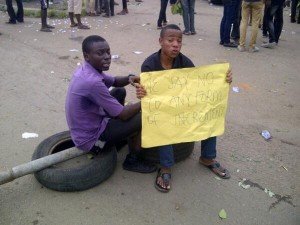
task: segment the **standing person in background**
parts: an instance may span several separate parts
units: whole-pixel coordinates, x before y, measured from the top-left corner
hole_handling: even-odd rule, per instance
[[[114,0],[104,0],[105,15],[102,16],[106,17],[114,16]]]
[[[167,5],[169,1],[169,0],[161,0],[160,3],[161,1],[161,6],[159,16],[157,23],[157,29],[162,29],[162,27],[167,25],[166,13]],[[172,5],[176,3],[176,0],[170,0],[170,3]]]
[[[17,8],[18,8],[17,14],[16,15],[12,4],[12,0],[6,0],[7,11],[10,18],[8,22],[5,23],[10,24],[16,24],[16,21],[22,23],[25,21],[23,20],[24,14],[22,0],[16,0],[17,4]]]
[[[233,20],[233,24],[232,28],[231,35],[230,35],[233,40],[237,43],[238,43],[240,36],[240,30],[241,14],[241,5],[242,1],[241,0],[237,0],[237,2],[235,6],[235,12]]]
[[[252,17],[252,26],[251,37],[249,45],[249,52],[259,52],[259,47],[255,46],[260,22],[263,4],[262,0],[243,0],[242,5],[242,19],[240,29],[240,40],[239,44],[238,49],[240,52],[244,52],[246,50],[245,46],[247,29],[250,13],[251,11]]]
[[[237,0],[223,0],[224,9],[223,11],[223,15],[220,26],[220,45],[222,45],[225,47],[229,47],[236,48],[237,46],[237,44],[233,42],[230,41],[230,34],[233,21],[236,14],[236,10]]]
[[[265,48],[273,48],[278,44],[280,35],[281,35],[283,24],[283,9],[285,0],[271,0],[267,3],[271,5],[269,6],[268,7],[266,13],[266,22],[269,34],[269,42],[267,43],[262,44],[261,46]]]
[[[295,23],[296,21],[297,5],[298,7],[299,1],[300,0],[292,0],[291,11],[291,23]],[[300,10],[299,10],[297,19],[297,23],[300,24]]]
[[[195,35],[196,33],[194,25],[194,16],[195,0],[181,0],[183,11],[183,19],[185,30],[184,28],[183,34],[186,35]]]
[[[69,16],[71,23],[70,27],[78,27],[78,29],[90,29],[89,27],[83,24],[82,25],[81,19],[82,1],[83,0],[68,0],[68,8]],[[77,23],[75,23],[74,18],[74,14],[77,20]]]
[[[123,6],[122,12],[121,10],[118,14],[117,12],[117,15],[125,15],[129,13],[127,7],[127,0],[122,0],[122,8]]]
[[[40,31],[45,32],[52,32],[51,28],[52,29],[56,28],[52,26],[47,24],[47,10],[49,6],[49,0],[41,0],[41,27]]]
[[[85,9],[88,16],[96,16],[95,9],[95,0],[85,0]]]

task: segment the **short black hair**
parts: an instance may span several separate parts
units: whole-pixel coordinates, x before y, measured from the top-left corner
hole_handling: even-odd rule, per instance
[[[96,42],[106,42],[106,40],[100,36],[96,35],[92,35],[87,37],[83,40],[82,45],[82,52],[87,53],[89,53],[91,49],[92,44]]]
[[[161,38],[164,37],[165,34],[167,30],[172,29],[178,30],[181,31],[181,29],[175,24],[169,24],[164,27],[162,29],[160,33],[160,36]]]

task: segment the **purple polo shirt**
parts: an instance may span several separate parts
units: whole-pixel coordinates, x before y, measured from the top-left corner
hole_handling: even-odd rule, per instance
[[[81,150],[88,151],[92,148],[104,130],[110,118],[118,116],[123,111],[123,107],[115,98],[111,96],[108,88],[114,84],[115,78],[109,75],[102,73],[101,74],[90,65],[89,63],[85,62],[84,65],[78,68],[73,75],[68,89],[65,108],[67,123],[69,127],[72,139],[76,146]]]

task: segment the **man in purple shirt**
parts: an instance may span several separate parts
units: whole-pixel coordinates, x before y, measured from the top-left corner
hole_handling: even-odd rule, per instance
[[[93,35],[86,38],[82,43],[82,47],[85,63],[73,74],[67,94],[66,103],[66,117],[73,141],[78,148],[85,151],[97,152],[100,148],[96,146],[99,140],[105,142],[110,145],[127,139],[130,153],[126,156],[123,166],[124,169],[136,172],[147,173],[156,171],[156,166],[139,160],[137,152],[141,149],[141,112],[141,105],[140,101],[130,105],[124,106],[126,91],[124,86],[139,82],[139,77],[132,75],[115,77],[102,73],[110,68],[111,59],[110,48],[106,40],[97,35]],[[137,88],[137,98],[146,93],[141,93]],[[110,86],[115,88],[109,91]]]

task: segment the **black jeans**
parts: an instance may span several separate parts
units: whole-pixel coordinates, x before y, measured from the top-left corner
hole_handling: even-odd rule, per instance
[[[162,26],[162,23],[166,23],[167,22],[166,15],[166,11],[168,3],[168,0],[161,0],[161,6],[158,20],[157,22],[157,26],[160,27]]]
[[[16,15],[15,12],[13,8],[12,1],[13,0],[6,0],[7,9],[8,15],[9,13],[10,21],[12,22],[16,22],[16,20],[20,22],[23,22],[24,13],[23,8],[22,0],[16,0],[18,10]]]
[[[233,24],[231,34],[231,38],[236,40],[240,38],[240,30],[241,14],[241,5],[242,1],[241,0],[237,0],[237,2],[235,6],[235,14],[233,20]]]
[[[266,3],[264,9],[263,24],[262,31],[264,36],[267,36],[268,34],[268,23],[267,16],[268,16],[267,14],[268,8],[271,7],[266,5]]]
[[[267,19],[266,17],[268,27],[269,37],[269,43],[275,42],[278,43],[280,35],[281,35],[283,24],[283,4],[278,4],[272,5],[271,3],[271,5],[267,10]]]
[[[114,16],[114,0],[104,0],[104,6],[106,15]]]
[[[101,134],[99,139],[102,141],[108,142],[108,144],[113,144],[121,141],[126,140],[131,137],[136,135],[137,133],[141,132],[142,125],[141,124],[141,113],[136,114],[136,115],[125,121],[115,118],[111,118],[108,123],[103,133]],[[126,95],[126,91],[125,88],[115,88],[110,91],[112,96],[116,98],[120,104],[124,105]]]
[[[122,0],[123,11],[125,9],[126,11],[127,7],[127,0]]]
[[[299,0],[292,0],[291,11],[291,21],[295,21],[296,14],[297,10],[297,6],[299,2]],[[298,14],[297,21],[299,24],[300,20],[300,12]]]

